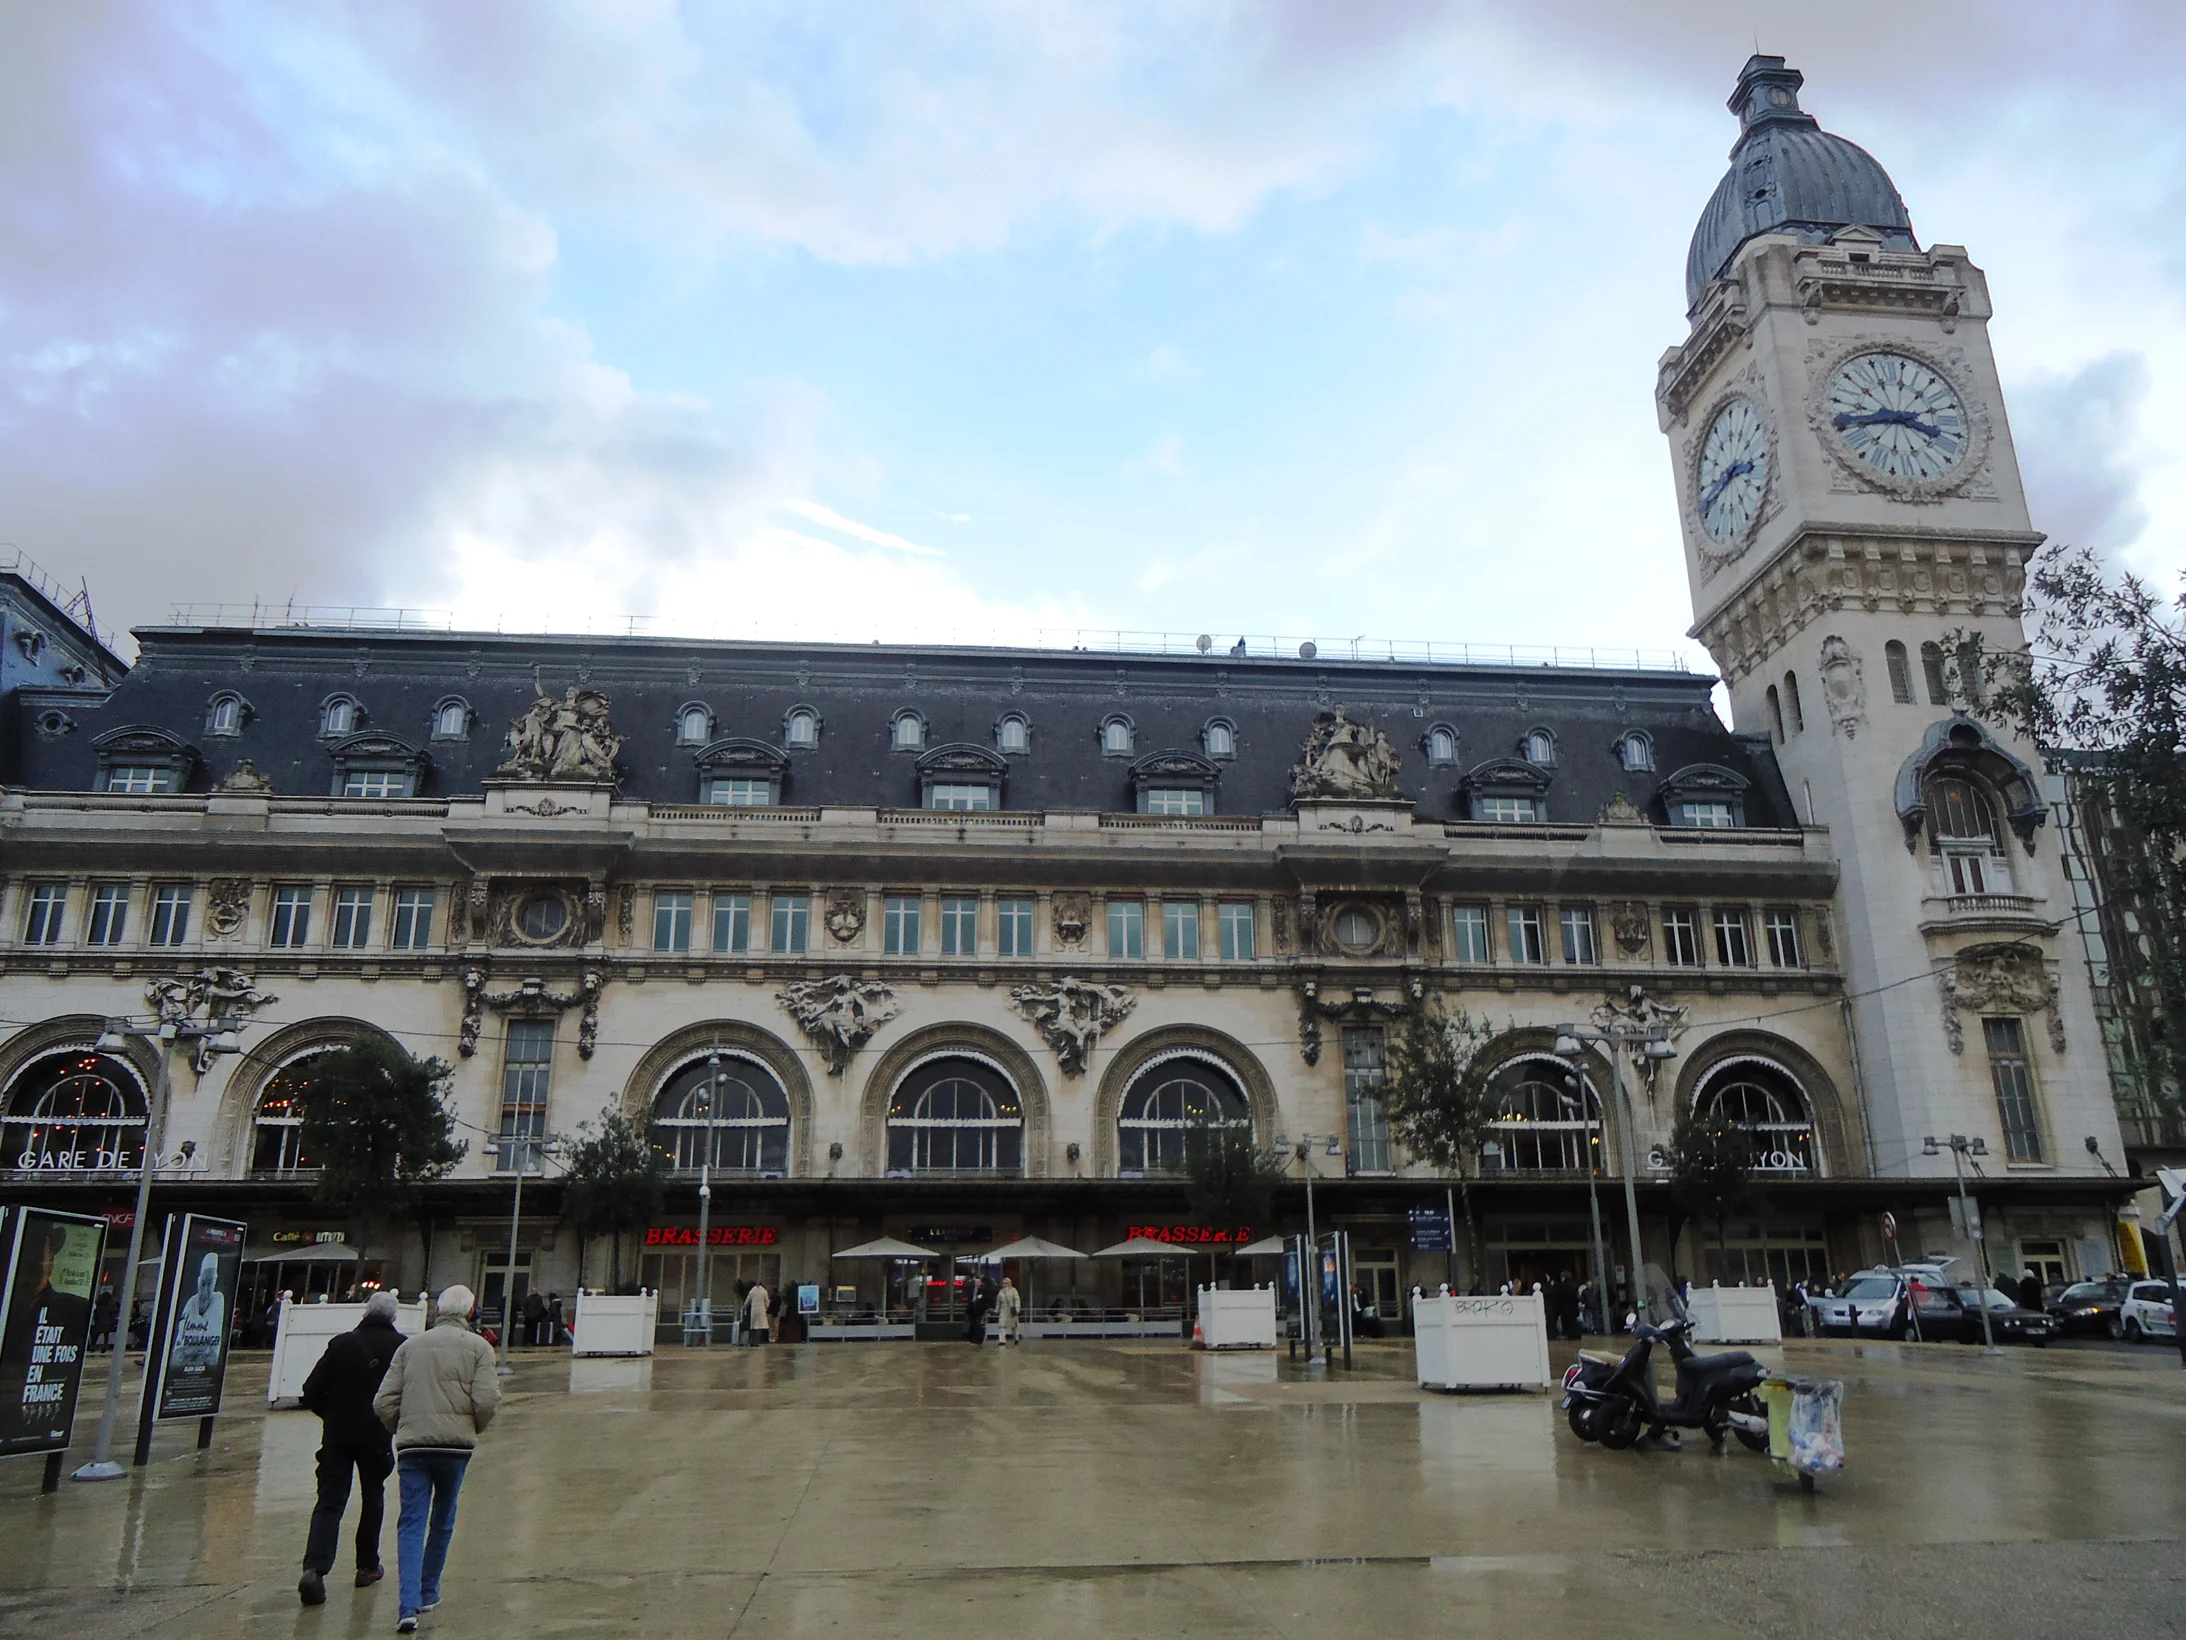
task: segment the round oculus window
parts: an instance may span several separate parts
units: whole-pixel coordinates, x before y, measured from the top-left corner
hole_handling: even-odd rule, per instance
[[[568,908],[560,896],[549,893],[538,893],[523,901],[517,913],[516,926],[518,934],[527,941],[543,942],[553,939],[562,933],[568,923]]]
[[[1339,911],[1332,925],[1332,933],[1337,943],[1347,951],[1364,952],[1373,948],[1380,940],[1381,926],[1379,918],[1364,908],[1350,905]]]

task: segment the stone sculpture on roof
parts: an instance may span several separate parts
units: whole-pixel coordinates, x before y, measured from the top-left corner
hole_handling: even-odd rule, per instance
[[[1291,771],[1292,791],[1299,798],[1375,799],[1392,800],[1404,797],[1396,782],[1402,759],[1387,736],[1369,725],[1351,721],[1340,704],[1333,711],[1317,714],[1300,760]]]
[[[609,720],[611,699],[605,692],[572,685],[558,702],[535,681],[536,699],[512,725],[508,739],[510,755],[496,772],[501,777],[540,783],[614,784],[618,778],[615,761],[625,738],[612,730]]]

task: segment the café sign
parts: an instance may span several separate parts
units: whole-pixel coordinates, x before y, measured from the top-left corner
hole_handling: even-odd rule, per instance
[[[772,1246],[778,1243],[779,1231],[776,1226],[742,1225],[711,1225],[706,1233],[706,1244],[711,1247],[736,1246]],[[700,1245],[698,1229],[693,1226],[658,1225],[647,1228],[644,1240],[645,1247],[696,1247]]]
[[[1210,1246],[1244,1246],[1254,1238],[1249,1226],[1229,1228],[1194,1225],[1128,1225],[1127,1238],[1144,1239],[1179,1245]]]

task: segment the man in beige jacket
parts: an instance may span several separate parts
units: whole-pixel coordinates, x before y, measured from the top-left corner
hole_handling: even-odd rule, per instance
[[[457,1284],[440,1293],[435,1322],[423,1335],[406,1340],[394,1353],[373,1403],[375,1414],[393,1433],[400,1501],[397,1537],[400,1594],[397,1634],[416,1633],[419,1615],[439,1605],[440,1580],[453,1530],[458,1495],[477,1436],[488,1426],[500,1401],[494,1350],[468,1326],[475,1299],[470,1289]]]

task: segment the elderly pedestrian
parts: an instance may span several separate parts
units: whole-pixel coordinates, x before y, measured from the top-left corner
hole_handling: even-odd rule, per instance
[[[395,1351],[372,1405],[381,1423],[392,1432],[400,1496],[397,1540],[400,1593],[397,1634],[416,1633],[419,1616],[440,1604],[440,1581],[454,1527],[458,1495],[479,1435],[487,1428],[501,1400],[494,1351],[469,1325],[476,1301],[470,1289],[456,1284],[441,1292],[433,1326]]]
[[[389,1432],[375,1413],[374,1400],[392,1358],[405,1340],[395,1325],[399,1306],[394,1291],[373,1293],[357,1328],[333,1337],[301,1388],[301,1404],[321,1419],[323,1440],[316,1459],[317,1498],[310,1522],[298,1592],[303,1605],[316,1606],[325,1603],[325,1577],[335,1564],[341,1524],[355,1474],[360,1508],[355,1545],[355,1586],[364,1589],[384,1577],[380,1548],[384,1514],[384,1484],[395,1463]]]
[[[998,1343],[1002,1345],[1021,1344],[1020,1325],[1023,1305],[1021,1294],[1010,1277],[1005,1274],[995,1301],[995,1310],[999,1335]]]
[[[749,1343],[754,1346],[767,1345],[771,1335],[770,1294],[761,1281],[753,1281],[746,1297],[746,1326]]]

